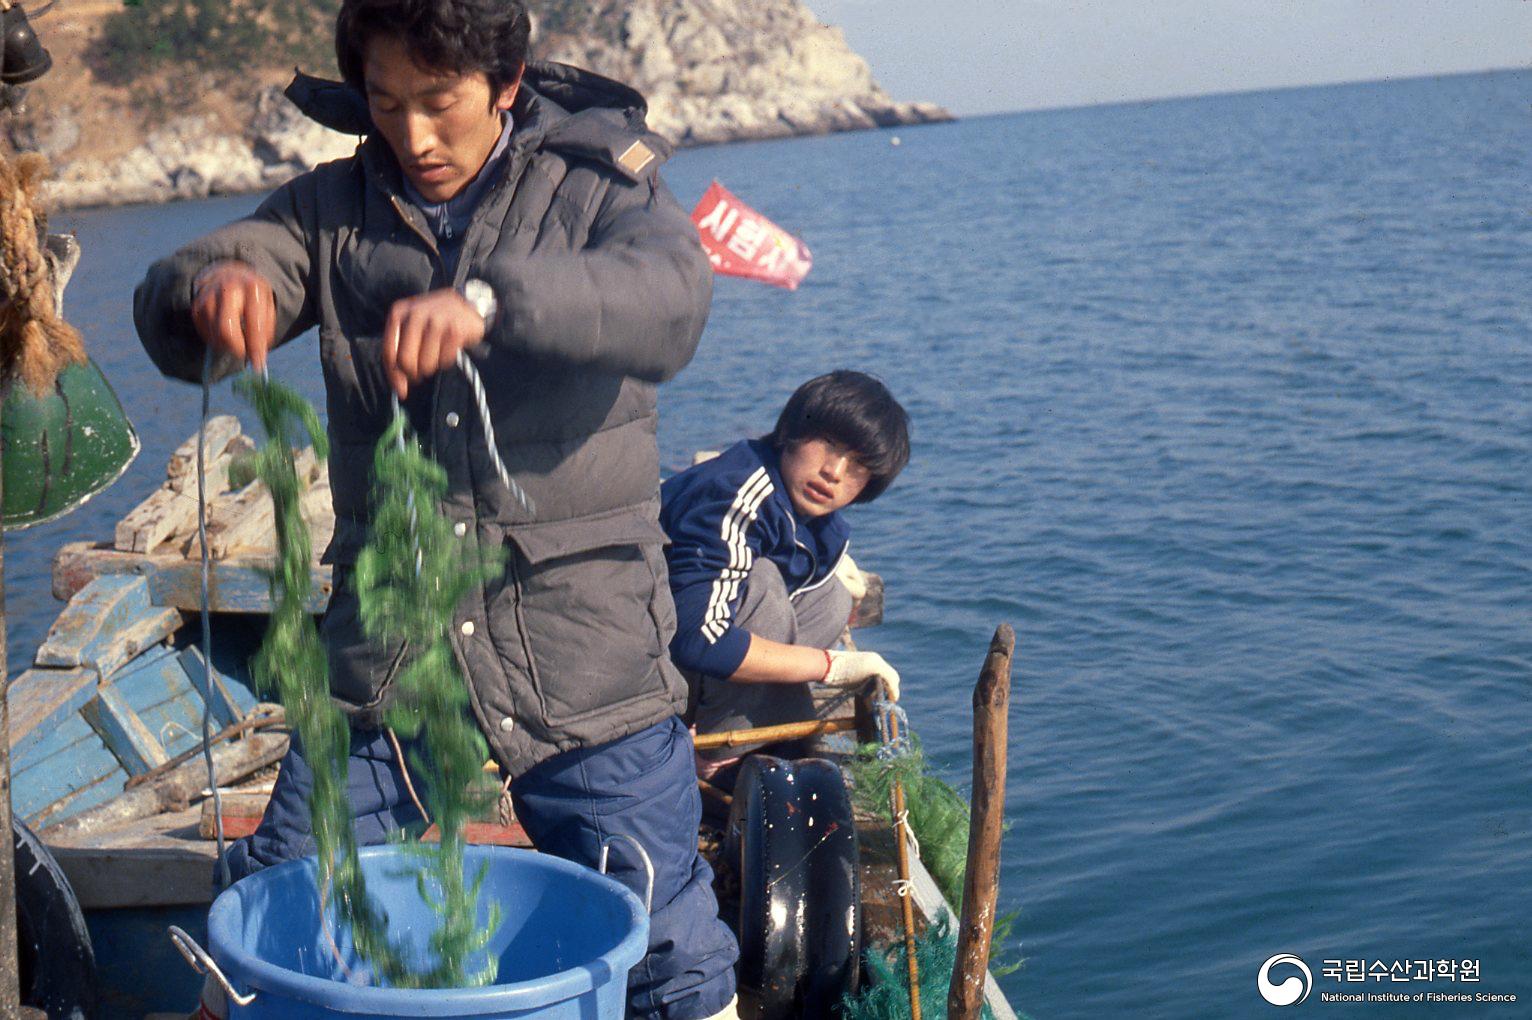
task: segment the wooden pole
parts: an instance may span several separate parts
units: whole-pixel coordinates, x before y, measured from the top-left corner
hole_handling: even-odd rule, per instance
[[[920,987],[916,955],[913,898],[907,836],[907,810],[903,782],[896,779],[891,788],[897,871],[901,893],[900,897],[908,979],[911,1020],[921,1020]],[[890,739],[896,742],[900,737],[898,717],[892,714],[889,721]]]
[[[970,833],[956,961],[947,999],[949,1020],[977,1020],[981,1015],[997,898],[1001,842],[1004,820],[1008,732],[1008,711],[1014,638],[1012,627],[1001,623],[993,637],[973,697],[973,725],[974,759]]]
[[[0,1019],[13,1020],[21,1016],[20,983],[17,943],[14,856],[11,811],[11,772],[8,709],[9,678],[6,658],[3,551],[3,533],[0,533],[0,832],[4,833],[6,850],[0,853]]]
[[[736,746],[754,743],[765,743],[804,738],[856,729],[855,719],[849,718],[815,720],[771,726],[695,735],[693,743],[696,749],[701,750]]]

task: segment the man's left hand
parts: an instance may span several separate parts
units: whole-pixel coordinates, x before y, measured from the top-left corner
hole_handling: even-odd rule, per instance
[[[419,296],[398,300],[391,308],[384,327],[382,351],[384,368],[389,382],[401,400],[406,399],[410,387],[455,364],[459,353],[482,342],[486,331],[485,321],[467,300],[453,289],[441,289]]]

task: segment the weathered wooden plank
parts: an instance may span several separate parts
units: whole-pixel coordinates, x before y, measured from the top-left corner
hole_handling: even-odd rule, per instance
[[[103,741],[130,774],[139,774],[165,762],[169,757],[164,748],[138,715],[129,705],[116,685],[107,684],[101,688],[96,699],[82,708],[82,715],[101,736]]]
[[[32,825],[41,816],[56,819],[73,810],[81,810],[105,800],[121,790],[126,774],[120,763],[103,744],[99,736],[77,712],[65,718],[16,765],[12,777],[13,811]]]
[[[24,755],[44,737],[56,729],[62,721],[75,713],[94,695],[97,679],[93,670],[75,667],[70,669],[29,669],[12,681],[7,689],[9,712],[9,732],[13,769],[17,767]]]
[[[148,553],[176,532],[183,529],[196,518],[196,467],[197,436],[193,435],[174,452],[167,466],[167,480],[162,487],[149,495],[116,524],[114,538],[115,547],[123,551]],[[208,491],[214,494],[226,486],[227,462],[219,463],[230,442],[240,431],[239,421],[231,416],[220,416],[209,421],[204,448],[206,452]]]
[[[120,671],[111,680],[117,694],[138,718],[168,759],[199,743],[204,703],[200,695],[201,671],[194,683],[184,666],[181,654],[167,648],[163,655],[148,655]],[[141,770],[132,769],[136,776]]]
[[[210,508],[207,529],[209,546],[215,559],[223,559],[235,551],[263,551],[272,549],[274,538],[274,521],[271,500],[263,485],[252,484],[229,498],[222,500]],[[187,557],[200,558],[200,545],[194,536],[187,547]]]
[[[96,828],[115,828],[126,822],[156,814],[166,810],[180,810],[207,784],[207,772],[202,760],[194,759],[166,773],[157,780],[136,787],[89,811],[83,812],[43,832],[44,839],[51,841],[73,833],[85,833]],[[216,776],[220,785],[234,782],[276,761],[285,753],[288,741],[286,734],[256,733],[239,740],[224,743],[213,749]]]
[[[195,466],[196,437],[192,436],[172,457],[165,484],[140,503],[115,526],[114,546],[123,551],[146,553],[154,551],[162,543],[180,538],[183,546],[186,534],[195,532],[197,516],[197,482]],[[229,473],[235,458],[254,448],[247,438],[237,434],[239,426],[235,418],[224,416],[213,421],[231,423],[209,431],[208,460],[205,469],[205,490],[210,502],[229,489]]]
[[[200,607],[200,561],[176,555],[142,555],[127,553],[90,543],[70,543],[61,548],[54,558],[54,596],[66,600],[97,578],[121,575],[142,576],[148,581],[151,599],[156,605],[196,612]],[[272,555],[240,554],[211,564],[210,607],[215,612],[246,613],[270,612],[269,583],[265,572],[272,568]],[[312,587],[306,604],[310,612],[322,612],[330,595],[331,567],[315,563],[312,570]]]
[[[194,495],[178,491],[167,485],[153,492],[118,522],[115,528],[114,539],[115,547],[123,551],[144,553],[152,551],[169,537],[196,520],[196,503]]]
[[[331,492],[327,472],[321,470],[305,491],[301,502],[302,512],[310,527],[312,546],[317,555],[329,545],[335,529],[335,522]]]
[[[177,610],[154,605],[148,583],[143,577],[115,576],[95,579],[71,601],[60,614],[37,653],[36,664],[40,666],[71,667],[87,666],[103,677],[173,633],[183,622]]]
[[[105,758],[112,767],[96,772],[92,778],[82,780],[65,795],[46,801],[40,809],[24,816],[24,820],[36,831],[79,814],[95,810],[121,793],[127,773],[101,743],[93,737],[89,758],[93,761],[98,758]],[[91,771],[82,767],[79,772]]]
[[[194,433],[177,448],[167,462],[167,483],[177,488],[195,493],[196,483],[197,434]],[[209,464],[221,455],[235,438],[241,435],[242,429],[238,419],[231,415],[219,415],[209,419],[205,428],[204,461]]]
[[[222,791],[219,799],[222,807],[223,833],[226,839],[241,838],[254,832],[264,813],[271,796],[271,789],[249,792],[236,790]],[[215,823],[214,799],[210,796],[202,802],[198,826],[198,835],[203,839],[215,839],[217,835]]]
[[[116,828],[47,839],[48,846],[64,871],[83,909],[88,911],[183,904],[210,904],[212,897],[212,879],[216,858],[216,845],[197,839],[198,808],[133,821]]]
[[[255,699],[241,684],[232,688],[224,682],[221,675],[215,669],[211,674],[211,700],[213,715],[221,727],[233,724],[257,704]],[[180,664],[194,690],[206,700],[207,696],[204,684],[206,675],[205,661],[200,648],[194,646],[184,649],[179,656]]]

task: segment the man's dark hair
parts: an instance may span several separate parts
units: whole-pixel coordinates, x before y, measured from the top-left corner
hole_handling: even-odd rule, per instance
[[[883,493],[908,462],[910,454],[908,415],[882,382],[867,374],[851,370],[836,370],[807,381],[791,395],[767,440],[779,453],[798,443],[818,438],[834,442],[852,451],[869,472],[870,480],[854,502],[868,503]]]
[[[403,40],[411,56],[424,68],[458,74],[485,73],[494,95],[518,79],[528,54],[530,22],[522,0],[343,0],[336,23],[336,54],[343,79],[358,89],[364,88],[364,62],[367,45],[377,36],[392,36]]]

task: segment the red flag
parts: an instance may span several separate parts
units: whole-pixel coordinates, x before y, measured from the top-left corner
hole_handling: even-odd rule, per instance
[[[743,203],[715,180],[693,211],[692,217],[699,230],[703,246],[715,271],[721,274],[743,277],[794,290],[807,274],[812,264],[812,254],[801,241]]]

